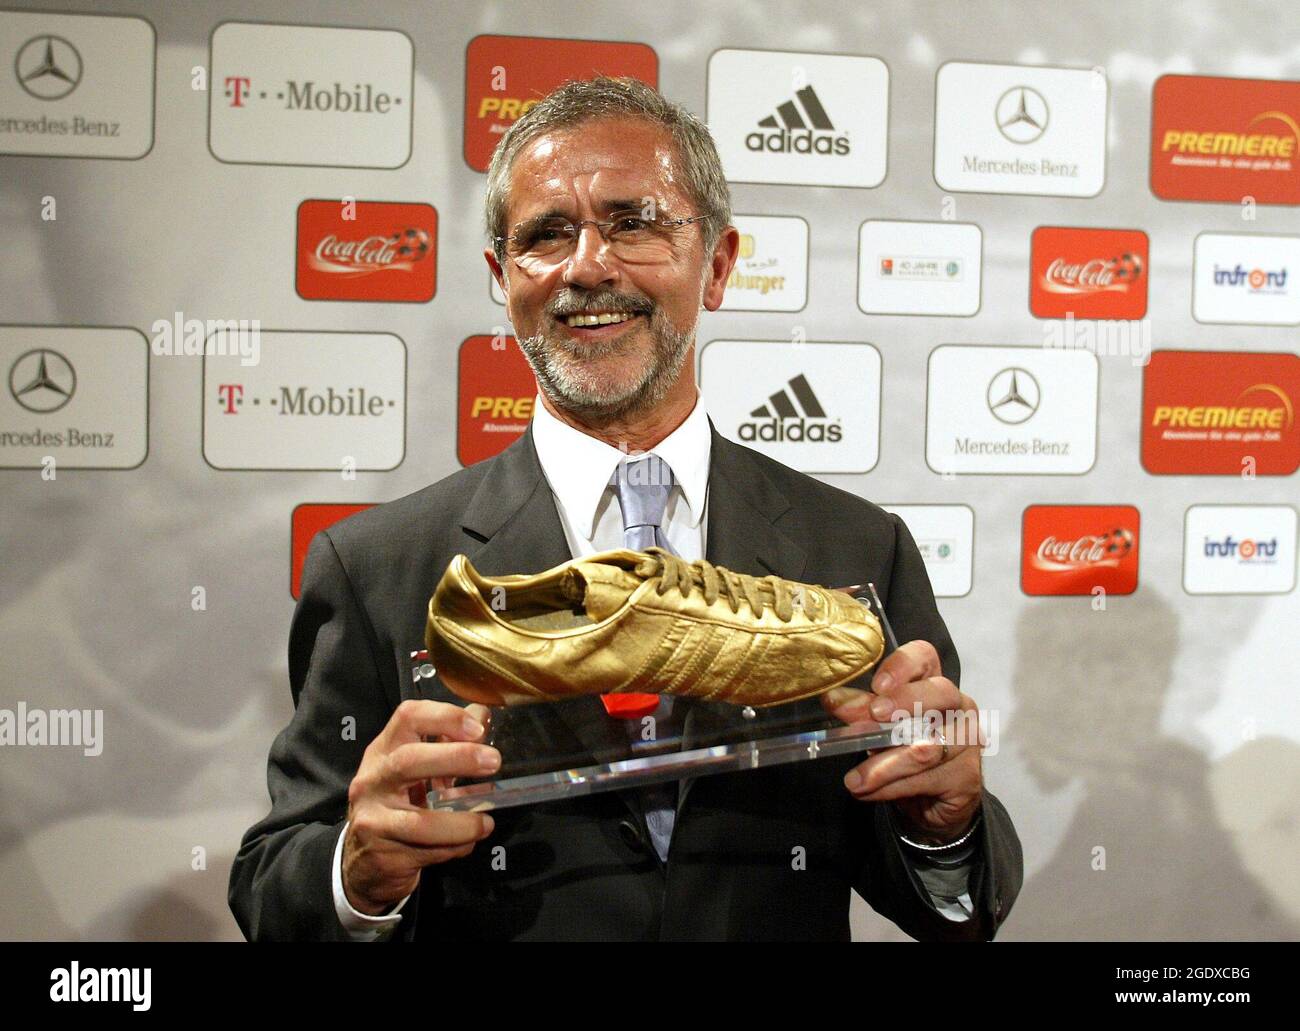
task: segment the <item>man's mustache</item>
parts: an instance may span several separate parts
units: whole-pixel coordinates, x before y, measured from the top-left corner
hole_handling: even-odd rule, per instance
[[[647,298],[625,295],[610,291],[605,291],[581,296],[570,292],[562,294],[553,300],[546,308],[547,313],[558,320],[576,314],[596,311],[651,315],[655,307]]]

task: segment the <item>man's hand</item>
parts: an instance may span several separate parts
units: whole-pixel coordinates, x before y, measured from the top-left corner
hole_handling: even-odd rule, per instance
[[[940,741],[923,739],[877,752],[846,774],[845,786],[860,801],[893,801],[904,833],[924,844],[943,844],[957,839],[969,829],[981,805],[982,777],[977,705],[942,674],[938,653],[930,643],[917,639],[902,645],[879,664],[873,676],[871,692],[850,688],[835,688],[822,696],[824,708],[846,723],[881,723],[914,717],[918,713],[938,713],[948,745],[946,758]]]
[[[360,912],[376,916],[414,891],[424,866],[466,856],[493,830],[494,820],[484,813],[433,811],[426,808],[426,789],[452,787],[456,778],[487,775],[500,767],[501,755],[495,748],[477,743],[485,740],[490,712],[484,705],[461,706],[427,700],[402,702],[379,735],[369,744],[349,789],[349,824],[342,857],[342,880],[349,903]]]

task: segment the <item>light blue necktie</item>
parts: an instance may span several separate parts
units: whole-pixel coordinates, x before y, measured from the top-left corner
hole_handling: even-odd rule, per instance
[[[639,551],[655,545],[677,555],[664,534],[662,522],[668,498],[675,481],[671,468],[659,456],[651,454],[616,466],[610,480],[620,504],[624,526],[624,543],[628,549]],[[665,864],[674,825],[678,783],[670,781],[641,788],[647,823],[656,851]],[[662,695],[655,716],[657,724],[662,724],[672,713],[672,696]],[[629,732],[639,733],[639,721],[629,721]]]

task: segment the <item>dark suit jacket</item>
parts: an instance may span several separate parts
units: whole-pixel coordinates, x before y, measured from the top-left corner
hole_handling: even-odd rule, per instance
[[[495,831],[467,858],[425,868],[395,938],[457,941],[503,939],[749,939],[848,940],[850,887],[916,939],[991,939],[1022,886],[1022,860],[1019,840],[1004,807],[987,791],[970,887],[976,915],[960,924],[939,915],[903,854],[884,805],[856,801],[841,782],[861,753],[682,781],[674,835],[666,868],[650,844],[638,791],[628,790],[497,811]],[[332,856],[346,817],[348,788],[367,746],[404,698],[417,696],[409,656],[423,646],[427,601],[453,555],[466,552],[477,569],[491,575],[539,572],[572,558],[534,447],[530,430],[498,456],[460,471],[419,492],[358,514],[318,534],[311,544],[290,636],[289,663],[295,715],[271,746],[268,775],[272,812],[247,832],[232,867],[228,902],[249,939],[344,939],[331,893]],[[899,640],[926,639],[935,645],[948,678],[959,681],[958,655],[937,609],[921,556],[903,521],[869,502],[802,474],[720,436],[713,423],[707,507],[707,560],[737,571],[830,585],[875,581]],[[600,756],[619,733],[593,696],[570,702],[510,708],[493,722],[504,760],[527,756],[530,741],[565,741],[576,756]],[[694,704],[686,716],[687,736],[737,719],[735,706]],[[760,718],[778,719],[788,707],[759,710]],[[348,716],[355,720],[355,735],[342,733]],[[431,696],[457,700],[437,684]],[[791,859],[802,847],[803,869]]]

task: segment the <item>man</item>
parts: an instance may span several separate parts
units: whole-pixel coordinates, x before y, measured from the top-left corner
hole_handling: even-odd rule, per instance
[[[404,499],[365,512],[318,535],[309,552],[289,647],[296,715],[272,747],[268,768],[273,811],[247,833],[231,873],[230,904],[247,937],[428,940],[768,938],[847,939],[850,887],[915,938],[990,939],[1021,887],[1020,845],[1003,806],[983,789],[978,741],[924,741],[862,757],[823,759],[483,814],[431,812],[422,806],[424,786],[501,769],[502,753],[482,743],[489,714],[483,706],[460,707],[444,688],[417,700],[410,687],[409,653],[422,642],[426,602],[451,557],[463,551],[488,575],[536,572],[634,539],[626,467],[648,451],[672,473],[666,500],[648,521],[654,537],[689,560],[702,557],[737,571],[833,585],[875,581],[903,644],[875,669],[871,693],[845,688],[820,703],[846,723],[885,718],[899,710],[974,711],[975,703],[957,689],[958,661],[914,543],[901,521],[862,499],[821,483],[720,437],[703,411],[693,376],[698,311],[718,309],[739,249],[725,180],[707,127],[642,83],[604,78],[568,83],[530,110],[502,139],[488,174],[486,259],[506,296],[510,319],[539,382],[539,404],[527,434],[504,452]],[[491,718],[511,725],[512,760],[559,740],[592,753],[622,732],[594,696],[555,707],[545,704],[500,710]],[[663,702],[663,716],[686,723],[736,720],[735,707]]]

